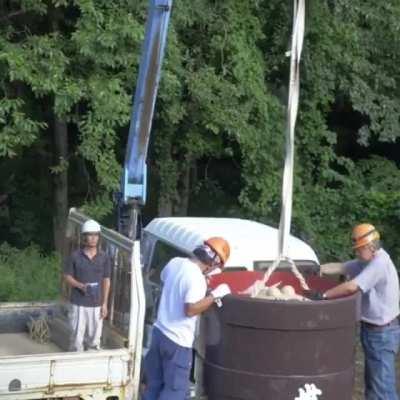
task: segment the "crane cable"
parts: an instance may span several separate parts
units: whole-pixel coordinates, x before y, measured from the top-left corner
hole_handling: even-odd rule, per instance
[[[279,266],[282,261],[287,261],[290,265],[293,273],[300,282],[301,286],[304,290],[309,290],[307,283],[293,261],[288,255],[288,241],[290,232],[292,212],[293,192],[294,152],[294,146],[295,128],[298,110],[300,81],[300,61],[303,43],[305,24],[305,0],[294,0],[293,27],[292,39],[290,55],[290,71],[289,88],[287,112],[286,135],[285,158],[284,170],[282,188],[282,205],[279,229],[278,252],[278,257],[266,271],[262,280],[263,285],[258,285],[257,292],[266,284],[274,270]]]

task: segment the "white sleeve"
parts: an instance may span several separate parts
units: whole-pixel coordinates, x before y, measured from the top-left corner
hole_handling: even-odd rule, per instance
[[[205,297],[207,289],[207,285],[205,280],[202,276],[201,279],[195,278],[197,277],[190,276],[186,281],[185,293],[184,302],[187,303],[195,303],[201,300]]]
[[[170,270],[173,264],[173,259],[169,261],[162,270],[160,276],[161,281],[164,283],[167,278],[169,270]]]
[[[385,269],[379,263],[372,259],[368,264],[354,279],[354,280],[363,293],[369,292],[372,288],[376,286],[379,281],[385,278]]]

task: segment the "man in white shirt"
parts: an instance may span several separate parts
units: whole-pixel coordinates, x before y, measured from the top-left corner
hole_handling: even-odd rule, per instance
[[[194,249],[192,258],[174,258],[165,266],[161,274],[163,288],[156,322],[154,326],[151,346],[145,360],[144,366],[147,383],[142,400],[184,400],[188,391],[190,373],[192,361],[192,348],[194,340],[197,316],[208,309],[215,302],[231,292],[227,284],[221,284],[207,295],[207,287],[206,276],[219,268],[223,268],[230,254],[230,248],[228,243],[225,239],[218,237],[213,237]]]

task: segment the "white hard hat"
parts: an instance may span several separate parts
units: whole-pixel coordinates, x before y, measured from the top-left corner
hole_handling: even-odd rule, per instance
[[[98,233],[101,231],[101,227],[100,226],[96,221],[92,220],[87,220],[82,226],[81,232],[82,234],[87,233]]]

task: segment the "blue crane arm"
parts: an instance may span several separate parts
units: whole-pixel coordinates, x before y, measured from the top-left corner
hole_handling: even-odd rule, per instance
[[[128,141],[123,174],[121,185],[122,202],[127,205],[132,201],[140,205],[144,205],[146,201],[146,187],[147,173],[146,162],[155,103],[157,94],[168,29],[172,0],[150,0],[148,15],[137,83],[132,110]]]

